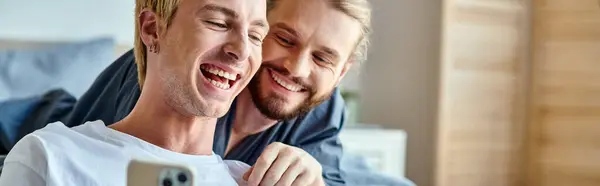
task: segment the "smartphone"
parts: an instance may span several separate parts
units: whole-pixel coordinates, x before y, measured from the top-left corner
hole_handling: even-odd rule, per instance
[[[134,159],[128,164],[127,173],[127,186],[194,186],[194,177],[195,173],[193,168],[185,165],[165,162]]]

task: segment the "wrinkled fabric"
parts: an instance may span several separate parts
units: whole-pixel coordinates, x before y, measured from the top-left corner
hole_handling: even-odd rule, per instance
[[[42,98],[38,96],[28,98],[20,99],[16,99],[0,102],[0,144],[1,142],[0,154],[7,154],[8,152],[16,142],[19,138],[17,137],[22,123],[30,114],[34,108],[35,108]]]
[[[133,159],[145,161],[182,164],[187,166],[195,172],[194,179],[195,185],[211,185],[238,186],[238,180],[250,166],[239,163],[229,163],[216,154],[208,155],[191,155],[170,151],[130,135],[111,129],[100,121],[93,121],[70,129],[59,122],[50,124],[25,136],[14,147],[5,159],[4,168],[4,174],[0,175],[0,185],[57,186],[127,186],[128,163]]]

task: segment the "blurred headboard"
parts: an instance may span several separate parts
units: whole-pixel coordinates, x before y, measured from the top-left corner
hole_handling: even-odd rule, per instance
[[[31,48],[35,48],[53,45],[65,43],[68,43],[66,42],[61,42],[39,41],[32,41],[16,40],[4,39],[0,39],[0,49],[10,49]],[[124,45],[119,44],[115,45],[115,57],[118,57],[133,48],[133,46],[129,45]]]

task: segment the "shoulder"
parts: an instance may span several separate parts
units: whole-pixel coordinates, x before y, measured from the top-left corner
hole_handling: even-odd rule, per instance
[[[6,161],[9,161],[17,159],[20,157],[32,156],[43,155],[43,152],[47,150],[47,146],[49,142],[61,141],[65,136],[64,134],[71,130],[71,129],[67,127],[61,122],[57,122],[46,125],[44,128],[35,131],[25,136],[17,142],[8,155]]]
[[[86,132],[90,130],[92,125],[97,122],[90,122],[80,126],[72,128],[69,128],[60,122],[56,122],[50,124],[27,135],[17,142],[8,155],[6,161],[26,161],[20,163],[27,163],[28,160],[37,159],[45,159],[49,154],[61,152],[70,147],[76,148],[78,147],[77,142],[79,138],[84,138]]]
[[[46,171],[50,168],[49,165],[54,164],[60,164],[71,153],[75,153],[79,150],[87,147],[82,147],[81,142],[86,139],[86,130],[90,130],[93,124],[97,124],[96,122],[92,122],[73,128],[69,128],[59,121],[55,123],[52,123],[41,129],[35,131],[27,135],[17,142],[5,159],[5,164],[14,163],[23,165],[37,171],[39,175],[46,175]]]
[[[45,145],[44,138],[46,132],[42,132],[41,129],[33,133],[27,135],[17,142],[11,150],[7,156],[4,162],[5,166],[3,172],[7,172],[12,171],[8,165],[12,164],[21,165],[30,169],[37,172],[40,176],[46,175],[48,160],[48,153],[47,149]]]

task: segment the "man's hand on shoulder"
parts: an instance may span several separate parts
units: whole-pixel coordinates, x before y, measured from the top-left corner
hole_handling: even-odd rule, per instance
[[[325,185],[322,175],[322,168],[318,161],[308,153],[302,149],[281,143],[275,142],[266,147],[257,161],[244,175],[244,179],[248,181],[248,186],[306,186],[304,185],[318,186]]]

